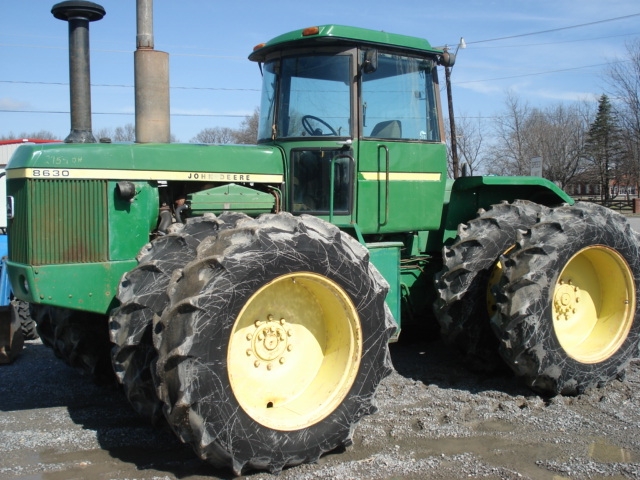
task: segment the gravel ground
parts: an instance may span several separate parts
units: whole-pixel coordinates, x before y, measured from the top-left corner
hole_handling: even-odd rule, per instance
[[[438,342],[391,346],[396,372],[382,382],[377,395],[379,412],[362,420],[355,432],[353,447],[324,456],[318,464],[297,466],[275,476],[261,472],[246,476],[254,480],[325,479],[379,479],[480,478],[583,479],[640,478],[640,360],[633,360],[624,381],[617,381],[579,396],[544,399],[519,386],[508,372],[490,376],[472,373],[446,348]],[[230,472],[216,470],[196,459],[189,446],[181,445],[169,431],[149,426],[134,414],[119,389],[96,386],[57,359],[38,341],[30,341],[15,364],[0,367],[0,479],[178,479],[231,478]]]

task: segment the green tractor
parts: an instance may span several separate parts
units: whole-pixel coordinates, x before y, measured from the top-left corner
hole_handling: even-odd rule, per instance
[[[134,408],[154,421],[163,419],[201,458],[239,474],[256,468],[276,472],[288,466],[315,461],[324,453],[350,444],[355,424],[376,409],[373,395],[382,379],[392,371],[388,345],[405,328],[425,326],[435,313],[443,339],[479,366],[490,366],[500,356],[528,386],[544,395],[575,394],[619,376],[638,351],[637,293],[640,271],[639,242],[623,217],[599,206],[577,203],[546,179],[530,177],[464,177],[449,181],[437,66],[451,64],[453,57],[422,39],[346,26],[327,25],[289,32],[255,48],[248,58],[260,66],[263,81],[258,142],[252,146],[145,143],[71,143],[20,146],[8,164],[9,274],[17,297],[31,304],[41,338],[61,358],[99,379],[117,378]],[[91,2],[62,2],[71,9]],[[88,22],[101,17],[90,9]]]

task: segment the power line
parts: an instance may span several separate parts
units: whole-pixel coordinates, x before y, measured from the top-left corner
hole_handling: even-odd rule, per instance
[[[555,73],[559,73],[569,71],[606,66],[612,63],[603,63],[599,64],[562,69],[531,73],[500,77],[478,80],[472,80],[452,82],[455,84],[464,84],[473,83],[486,82],[509,79],[543,75]],[[623,63],[621,62],[615,62],[618,63]]]
[[[235,60],[247,60],[247,57],[240,56],[222,55],[203,54],[191,53],[170,53],[171,57],[177,56],[180,57],[198,57],[213,58]],[[0,47],[9,47],[26,48],[43,49],[68,50],[68,46],[43,45],[25,44],[14,44],[0,43]],[[134,49],[130,50],[104,49],[96,48],[92,48],[91,52],[114,53],[121,53],[130,54],[134,52]]]
[[[471,41],[465,41],[466,45],[485,43],[523,37],[543,34],[578,28],[627,19],[640,16],[640,12],[628,15],[568,26],[507,36],[481,40]],[[197,57],[246,60],[246,57],[240,56],[203,54],[195,53],[171,53],[171,56]],[[0,43],[0,47],[14,47],[29,48],[52,49],[67,50],[69,47],[61,46],[22,44],[8,44]],[[93,47],[91,51],[111,53],[132,53],[133,50],[101,49]],[[559,43],[568,43],[566,42],[554,42],[550,44]],[[633,34],[616,35],[616,36],[633,35]],[[609,37],[599,37],[602,38],[611,38]]]
[[[170,116],[181,117],[213,117],[236,118],[244,118],[252,114],[206,114],[184,113],[171,113]],[[4,109],[0,109],[0,113],[13,113],[46,114],[64,114],[68,115],[71,113],[67,110],[26,110]],[[136,114],[133,112],[92,112],[92,115],[121,115],[132,116]]]
[[[640,32],[636,32],[632,33],[628,33],[596,37],[583,38],[579,39],[558,41],[537,43],[523,44],[500,45],[496,46],[482,46],[478,48],[485,49],[517,48],[520,49],[526,47],[544,46],[553,45],[558,45],[572,43],[583,43],[588,41],[592,41],[605,39],[640,35]]]
[[[525,77],[530,76],[536,76],[582,69],[600,67],[608,65],[612,63],[620,63],[629,62],[626,60],[620,61],[612,62],[553,70],[508,76],[477,80],[457,81],[452,83],[457,84],[474,83]],[[179,86],[171,86],[170,89],[193,90],[224,91],[255,92],[259,92],[261,89],[253,88],[239,88],[217,87]],[[0,80],[0,83],[13,84],[68,86],[69,82],[54,82],[34,81],[12,80]],[[126,84],[91,84],[92,87],[106,87],[129,88],[134,88],[134,85]]]
[[[490,39],[474,41],[467,41],[466,45],[474,44],[491,42],[503,40],[523,37],[555,32],[560,31],[594,25],[631,18],[633,17],[640,16],[640,13],[633,14],[607,19],[575,25],[539,31],[500,37]]]
[[[170,86],[170,89],[193,90],[229,91],[241,91],[239,92],[252,91],[259,92],[261,89],[251,88],[237,88],[215,87],[198,87],[176,86]],[[0,83],[13,84],[51,85],[58,86],[68,86],[69,82],[55,82],[33,81],[11,80],[0,80]],[[91,84],[92,87],[109,87],[130,88],[134,88],[134,85],[124,84]]]
[[[236,114],[204,114],[172,113],[171,112],[170,117],[192,117],[225,118],[246,118],[249,114],[244,115]],[[0,109],[0,113],[14,113],[57,114],[62,114],[69,115],[70,111],[36,110],[10,110]],[[456,115],[456,119],[467,119],[492,120],[511,117],[508,115],[495,114],[493,115]],[[130,112],[92,112],[92,115],[115,116],[132,116],[136,114]],[[448,117],[442,117],[446,119]]]

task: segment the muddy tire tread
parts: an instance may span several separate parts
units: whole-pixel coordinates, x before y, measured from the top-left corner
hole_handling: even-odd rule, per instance
[[[249,470],[265,470],[276,473],[286,467],[316,461],[325,452],[350,444],[355,424],[364,416],[376,410],[374,394],[381,379],[393,371],[387,343],[396,326],[384,301],[389,286],[368,261],[368,252],[361,245],[332,225],[310,216],[295,217],[289,214],[268,214],[254,219],[237,221],[236,228],[223,232],[201,252],[202,256],[185,267],[182,276],[173,278],[169,287],[170,305],[154,327],[154,343],[159,353],[157,367],[158,393],[165,405],[165,413],[170,425],[183,441],[191,444],[199,456],[218,467],[229,467],[237,476]],[[231,390],[226,372],[228,336],[242,303],[268,279],[288,271],[296,271],[301,266],[331,278],[342,286],[355,303],[363,324],[363,356],[358,375],[350,394],[328,417],[314,425],[297,431],[281,432],[263,427],[248,416],[238,404]],[[363,313],[372,317],[365,320]]]
[[[21,329],[24,340],[37,340],[39,337],[37,331],[37,325],[35,321],[31,316],[29,303],[15,298],[11,300],[11,307],[14,313],[20,320]]]
[[[501,361],[498,354],[498,346],[490,326],[486,303],[487,282],[492,268],[497,260],[504,251],[515,244],[518,231],[527,229],[536,223],[538,216],[548,208],[526,200],[517,200],[512,203],[504,202],[494,205],[488,210],[480,210],[476,218],[459,226],[457,237],[451,245],[443,247],[443,268],[434,281],[439,296],[434,306],[434,311],[440,326],[441,339],[446,343],[465,355],[467,363],[478,370],[493,370]]]
[[[31,305],[31,315],[37,323],[37,331],[44,344],[52,349],[55,355],[69,365],[92,379],[95,383],[107,385],[115,383],[115,378],[110,359],[111,345],[109,339],[107,326],[108,316],[94,313],[39,305]]]
[[[629,264],[636,286],[636,299],[640,300],[640,244],[637,236],[623,216],[604,207],[580,201],[573,206],[565,206],[554,209],[542,217],[540,222],[519,238],[516,249],[503,257],[504,271],[500,287],[495,290],[499,308],[490,321],[500,343],[500,354],[513,371],[532,389],[544,395],[577,395],[591,387],[604,385],[613,378],[621,378],[630,360],[639,355],[640,324],[638,317],[640,302],[637,300],[635,320],[624,343],[611,357],[599,363],[585,364],[572,359],[562,349],[554,333],[550,299],[560,271],[573,254],[585,246],[600,244],[616,249]]]
[[[112,353],[112,364],[118,380],[123,386],[126,395],[133,408],[142,416],[154,423],[162,420],[162,404],[157,396],[153,376],[153,372],[157,354],[152,342],[152,327],[154,315],[160,316],[168,304],[167,287],[172,276],[196,257],[198,248],[202,240],[214,236],[230,224],[234,224],[237,218],[245,218],[243,214],[230,213],[221,216],[209,215],[189,219],[186,225],[175,224],[168,235],[157,238],[143,247],[137,257],[138,265],[121,279],[117,296],[121,304],[111,315],[109,326],[110,338],[113,344]]]

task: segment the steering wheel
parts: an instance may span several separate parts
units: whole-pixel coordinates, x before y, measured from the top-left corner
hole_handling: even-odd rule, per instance
[[[338,134],[334,128],[325,121],[315,116],[311,115],[304,115],[301,120],[303,127],[306,131],[308,133],[313,136],[330,136],[328,135],[338,136]],[[319,128],[314,129],[310,121],[314,121],[320,124],[326,126],[329,130],[331,132],[326,134]]]

